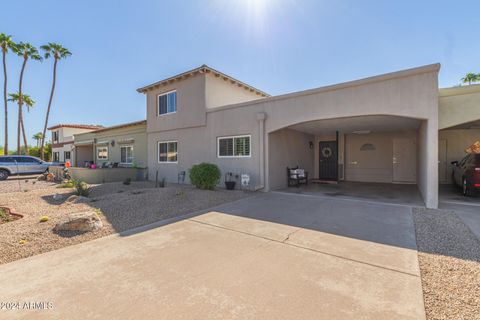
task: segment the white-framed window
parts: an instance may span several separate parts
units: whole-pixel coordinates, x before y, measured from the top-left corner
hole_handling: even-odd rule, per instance
[[[241,136],[218,137],[217,142],[217,155],[219,158],[228,157],[251,157],[251,142],[250,144],[251,136],[249,135],[243,135]]]
[[[52,131],[52,142],[54,143],[58,143],[59,141],[59,131]]]
[[[133,152],[133,146],[121,146],[120,150],[121,152],[121,157],[120,162],[123,164],[132,164],[134,159]]]
[[[64,160],[66,161],[71,160],[71,152],[69,151],[64,151]]]
[[[108,146],[99,146],[96,148],[97,154],[97,159],[100,160],[106,160],[108,159],[108,155],[109,151]]]
[[[177,93],[176,91],[173,91],[169,92],[158,95],[157,99],[158,103],[157,110],[157,114],[158,116],[176,112],[177,110]]]
[[[53,162],[59,162],[59,157],[60,153],[58,152],[53,152],[52,155],[53,158]]]
[[[178,162],[177,141],[161,141],[163,142],[158,142],[158,162],[161,163],[176,163]]]

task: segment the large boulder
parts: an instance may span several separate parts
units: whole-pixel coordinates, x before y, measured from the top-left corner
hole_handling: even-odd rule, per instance
[[[98,216],[96,212],[92,211],[85,211],[87,212],[82,212],[69,215],[66,219],[56,224],[53,231],[76,231],[83,232],[94,231],[99,229],[103,227],[103,224],[101,220]]]

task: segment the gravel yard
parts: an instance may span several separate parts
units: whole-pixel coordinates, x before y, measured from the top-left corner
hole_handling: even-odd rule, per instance
[[[132,182],[129,186],[121,183],[108,183],[100,185],[92,186],[88,201],[83,203],[70,203],[65,201],[70,195],[74,194],[74,190],[69,188],[57,188],[57,184],[40,181],[21,179],[23,180],[9,180],[0,182],[0,205],[12,208],[18,213],[25,216],[21,219],[0,225],[0,264],[6,263],[30,256],[101,237],[176,216],[208,208],[219,204],[236,200],[250,195],[241,191],[228,191],[221,189],[214,191],[201,190],[185,185],[169,185],[165,188],[154,188],[154,183],[148,182]],[[104,227],[97,231],[80,234],[56,233],[52,231],[56,223],[60,221],[69,214],[93,210],[98,211]],[[49,218],[48,222],[40,222],[40,218],[46,214]],[[20,190],[18,186],[20,181]]]
[[[480,242],[454,212],[442,210],[432,210],[416,208],[413,213],[415,222],[419,261],[421,273],[427,319],[480,319]]]

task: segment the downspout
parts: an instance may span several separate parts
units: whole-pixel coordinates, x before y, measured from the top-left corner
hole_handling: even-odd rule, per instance
[[[264,125],[266,118],[266,113],[262,112],[257,113],[258,131],[259,158],[259,167],[260,183],[255,187],[255,191],[257,191],[265,188],[265,146],[265,125]]]

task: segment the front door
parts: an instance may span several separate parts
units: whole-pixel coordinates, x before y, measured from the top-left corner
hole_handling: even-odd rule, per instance
[[[325,180],[338,181],[338,158],[337,141],[320,141],[319,144],[319,180]]]

